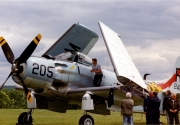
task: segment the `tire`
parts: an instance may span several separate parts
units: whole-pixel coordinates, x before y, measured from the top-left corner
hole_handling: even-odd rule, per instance
[[[24,112],[20,114],[18,118],[18,124],[23,124],[23,117],[27,115],[27,112]]]
[[[89,115],[83,115],[80,119],[79,121],[79,125],[94,125],[94,121],[93,118]]]
[[[18,118],[18,124],[32,124],[32,116],[30,116],[28,122],[27,119],[28,113],[26,112],[24,112],[20,114]]]

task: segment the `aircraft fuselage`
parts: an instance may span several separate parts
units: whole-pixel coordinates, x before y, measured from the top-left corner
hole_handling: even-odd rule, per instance
[[[23,71],[20,76],[24,78],[23,79],[28,88],[31,88],[35,90],[41,90],[45,91],[49,89],[52,89],[62,94],[65,94],[68,89],[73,89],[89,87],[94,87],[93,83],[94,73],[91,73],[90,71],[92,67],[89,65],[82,64],[75,62],[64,61],[48,59],[40,57],[30,57],[27,61],[27,62],[23,64]],[[103,75],[101,86],[115,86],[119,83],[116,77],[115,73],[105,70],[102,69]],[[21,85],[21,83],[19,79],[14,76],[13,75],[13,79],[17,84]]]

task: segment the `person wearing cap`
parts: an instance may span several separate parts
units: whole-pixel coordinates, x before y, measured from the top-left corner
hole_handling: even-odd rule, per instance
[[[126,99],[124,99],[122,100],[120,105],[121,109],[121,114],[123,117],[123,125],[133,125],[133,110],[134,102],[131,98],[131,96],[132,96],[130,92],[127,92],[126,95]]]

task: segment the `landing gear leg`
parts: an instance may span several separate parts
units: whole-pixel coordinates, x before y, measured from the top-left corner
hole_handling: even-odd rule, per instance
[[[87,111],[84,111],[84,115],[80,118],[79,123],[79,125],[94,125],[94,121],[92,117],[89,115],[87,115]]]
[[[28,112],[24,112],[19,115],[18,120],[18,125],[32,125],[32,118],[31,113],[32,115],[32,109],[28,109],[30,110]]]

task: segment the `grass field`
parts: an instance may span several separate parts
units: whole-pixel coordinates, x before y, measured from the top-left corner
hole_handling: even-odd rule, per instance
[[[35,111],[34,109],[33,116],[32,114],[34,120],[33,125],[78,125],[79,118],[82,116],[83,112],[82,110],[69,110],[64,114],[54,112],[45,110],[40,110],[36,109]],[[16,122],[17,124],[17,120],[20,113],[25,112],[28,110],[26,109],[0,109],[0,125],[15,125]],[[111,115],[109,116],[105,116],[88,113],[90,115],[94,118],[95,124],[96,125],[121,125],[122,123],[122,118],[118,112],[111,112]],[[135,113],[133,114],[134,124],[136,125],[141,124],[145,124],[145,115],[139,114],[140,113]],[[161,116],[161,121],[165,123],[166,123],[166,121],[165,116]]]

